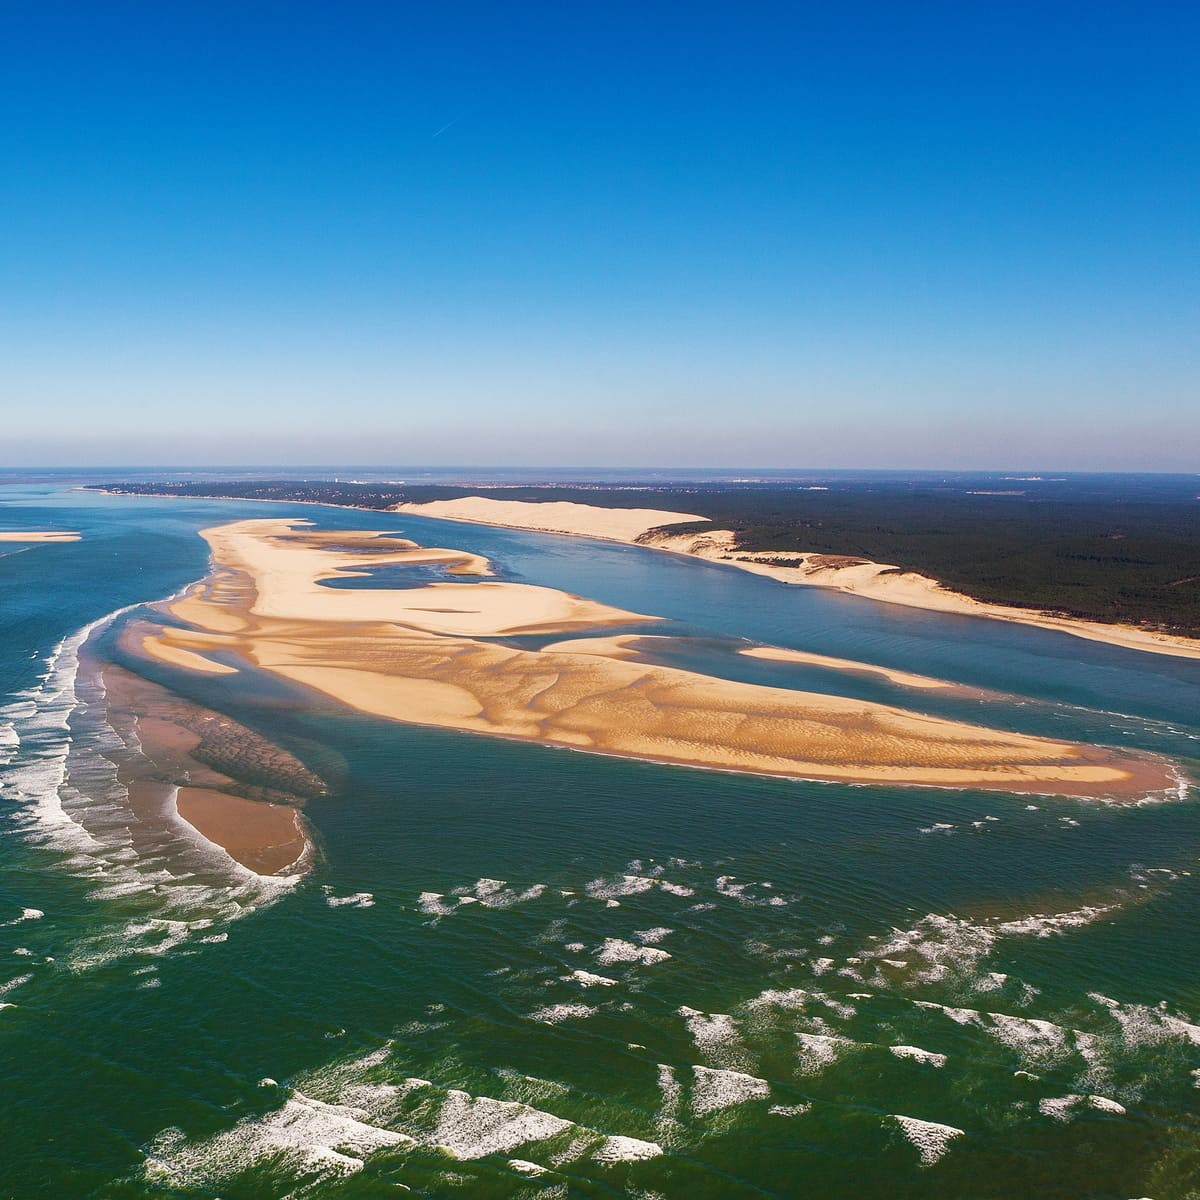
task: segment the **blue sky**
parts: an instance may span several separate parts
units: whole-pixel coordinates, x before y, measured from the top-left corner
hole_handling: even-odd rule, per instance
[[[297,462],[1200,469],[1200,10],[1193,4],[739,4],[65,3],[0,3],[0,464]]]

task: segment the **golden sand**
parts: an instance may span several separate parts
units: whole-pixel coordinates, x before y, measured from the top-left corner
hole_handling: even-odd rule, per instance
[[[851,673],[878,677],[896,685],[923,690],[957,690],[960,686],[949,681],[876,665],[803,651],[771,646],[758,646],[743,649],[738,652],[746,657],[762,660],[805,665]]]
[[[816,553],[756,553],[738,547],[736,535],[730,530],[679,533],[663,527],[709,520],[692,514],[649,509],[611,509],[565,502],[499,501],[477,496],[450,500],[396,505],[394,510],[445,519],[562,534],[604,538],[692,556],[771,578],[786,584],[823,587],[885,603],[945,613],[1005,620],[1140,651],[1200,659],[1200,641],[1125,625],[1113,625],[979,601],[946,588],[937,580],[887,564],[857,558]]]
[[[464,522],[632,542],[647,531],[665,525],[705,521],[705,517],[663,510],[639,508],[621,509],[595,506],[572,502],[530,502],[473,496],[447,500],[397,504],[391,510]]]
[[[72,531],[5,531],[0,533],[0,542],[21,543],[73,542],[80,540],[81,536],[78,532]]]
[[[1128,796],[1172,785],[1171,773],[1161,764],[1101,749],[985,728],[857,700],[754,685],[588,652],[572,652],[570,640],[544,651],[521,650],[486,639],[506,633],[568,631],[646,619],[552,589],[505,582],[433,583],[403,590],[343,590],[325,584],[364,561],[345,547],[350,534],[331,537],[286,521],[243,521],[204,531],[216,564],[214,577],[169,610],[193,628],[161,633],[167,644],[201,634],[254,666],[311,688],[355,709],[386,718],[652,760],[813,779],[994,788],[999,790]],[[455,554],[406,544],[392,548],[386,560],[398,565],[449,562]]]

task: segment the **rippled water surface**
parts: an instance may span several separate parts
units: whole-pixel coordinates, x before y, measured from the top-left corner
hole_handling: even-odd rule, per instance
[[[87,665],[88,627],[121,609],[169,596],[207,570],[199,528],[235,517],[297,515],[331,528],[375,528],[490,555],[506,577],[544,583],[666,619],[655,631],[685,636],[662,651],[670,661],[757,682],[843,693],[1033,732],[1163,752],[1195,775],[1200,754],[1200,663],[1141,655],[1029,629],[879,606],[630,547],[317,507],[113,498],[50,487],[0,488],[0,527],[81,529],[81,543],[0,548],[0,1146],[2,1196],[376,1197],[406,1188],[425,1196],[1136,1197],[1182,1200],[1200,1188],[1200,819],[1193,799],[1118,808],[1055,798],[803,783],[659,766],[375,721],[220,678],[190,682],[191,695],[320,765],[335,787],[305,810],[321,844],[316,868],[294,886],[236,873],[183,838],[133,828],[113,765],[121,754]],[[735,638],[782,645],[950,678],[970,691],[920,694],[864,677],[742,658]]]

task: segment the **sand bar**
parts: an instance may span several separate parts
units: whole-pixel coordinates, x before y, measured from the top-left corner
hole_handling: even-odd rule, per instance
[[[175,795],[178,815],[209,841],[221,847],[237,862],[260,875],[274,875],[294,867],[305,855],[309,845],[300,814],[294,807],[254,801],[210,788],[180,787]]]
[[[0,542],[9,543],[39,543],[72,542],[81,540],[81,534],[75,531],[0,531]]]
[[[897,685],[922,690],[966,690],[949,681],[867,663],[775,646],[758,646],[742,649],[738,652],[745,657],[761,660],[804,665],[856,674],[875,676]]]
[[[823,587],[881,602],[951,614],[1005,620],[1135,650],[1188,658],[1200,658],[1200,640],[1128,626],[1091,621],[980,601],[948,589],[934,579],[890,565],[848,556],[798,552],[758,553],[738,547],[735,533],[728,530],[675,533],[664,527],[709,520],[692,514],[649,509],[621,510],[566,502],[498,501],[476,496],[450,500],[395,505],[393,510],[432,517],[539,531],[610,539],[701,558],[794,585]]]
[[[290,753],[225,715],[202,707],[114,663],[103,666],[105,702],[112,728],[132,732],[136,753],[122,757],[118,770],[140,824],[147,829],[169,812],[240,865],[259,875],[301,874],[313,856],[311,839],[300,808],[305,799],[325,793],[324,783]],[[121,643],[136,654],[147,632],[147,622],[132,622],[122,633]],[[203,670],[187,658],[172,664],[187,670]]]
[[[489,581],[470,584],[433,583],[401,590],[329,588],[320,582],[348,568],[344,550],[332,549],[319,533],[287,521],[243,521],[204,531],[213,551],[216,576],[227,580],[219,598],[211,587],[171,606],[171,612],[196,630],[256,667],[287,678],[360,711],[390,719],[624,756],[749,772],[828,780],[991,788],[1012,791],[1132,797],[1175,786],[1169,766],[1149,758],[971,725],[864,701],[749,684],[587,652],[525,650],[483,639],[501,632],[572,629],[645,619],[551,589]],[[392,551],[401,563],[437,552],[405,545]]]

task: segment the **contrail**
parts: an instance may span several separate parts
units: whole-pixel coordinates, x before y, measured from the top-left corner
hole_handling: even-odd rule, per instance
[[[440,128],[432,135],[431,140],[435,140],[457,123],[461,119],[457,117],[452,120]]]

